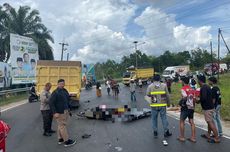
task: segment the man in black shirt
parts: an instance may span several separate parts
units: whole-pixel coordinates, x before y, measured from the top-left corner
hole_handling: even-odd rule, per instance
[[[67,127],[69,116],[69,103],[70,99],[68,91],[64,88],[65,84],[65,83],[64,79],[60,79],[59,81],[58,79],[58,86],[53,92],[51,95],[50,102],[50,107],[53,113],[54,113],[53,117],[56,119],[58,127],[58,132],[57,130],[58,138],[58,144],[60,144],[64,143],[64,146],[67,147],[75,144],[77,142],[74,140],[69,139],[69,136],[67,131]]]
[[[218,133],[213,119],[214,109],[214,105],[212,99],[212,91],[210,87],[206,84],[206,77],[202,74],[201,73],[198,77],[198,82],[201,88],[200,89],[200,101],[202,109],[204,113],[205,121],[207,122],[208,126],[208,133],[200,136],[207,138],[208,140],[208,142],[215,143],[219,143],[220,141],[219,136],[218,138]],[[211,131],[213,132],[214,136],[213,140],[210,136]]]
[[[217,85],[217,79],[214,77],[210,77],[209,80],[209,85],[211,86],[212,90],[212,98],[214,105],[215,110],[214,115],[214,121],[218,130],[219,136],[222,136],[223,132],[222,131],[221,119],[220,115],[221,105],[221,93],[219,87]]]

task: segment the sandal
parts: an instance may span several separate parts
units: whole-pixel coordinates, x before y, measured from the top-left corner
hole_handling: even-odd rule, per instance
[[[210,137],[209,137],[205,134],[201,134],[201,137],[206,139],[210,139]]]
[[[211,138],[207,141],[210,143],[220,143],[220,140],[216,140],[212,138]]]
[[[188,138],[187,140],[191,142],[196,143],[196,139]]]
[[[179,137],[176,139],[181,142],[185,142],[186,141],[185,138]]]

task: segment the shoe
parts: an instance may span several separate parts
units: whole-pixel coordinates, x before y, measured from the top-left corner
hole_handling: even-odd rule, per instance
[[[73,146],[75,143],[76,145],[76,140],[72,140],[70,139],[66,141],[64,146],[66,147]]]
[[[58,145],[62,145],[60,144],[64,143],[64,140],[62,138],[58,140]]]
[[[50,136],[52,135],[48,132],[44,132],[43,135],[44,136]]]
[[[164,134],[164,136],[165,138],[171,136],[172,136],[172,132],[171,134],[169,131],[168,129]]]
[[[158,132],[157,131],[153,131],[155,132],[153,133],[155,138],[159,137],[158,136]]]
[[[56,133],[56,131],[54,130],[50,130],[49,133]]]

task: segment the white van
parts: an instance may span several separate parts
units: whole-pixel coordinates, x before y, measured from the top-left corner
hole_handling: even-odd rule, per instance
[[[228,68],[227,69],[227,64],[225,63],[220,63],[219,65],[220,69],[219,67],[219,72],[224,73],[222,72],[227,72]]]

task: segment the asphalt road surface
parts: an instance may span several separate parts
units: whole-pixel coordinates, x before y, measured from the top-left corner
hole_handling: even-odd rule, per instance
[[[73,113],[68,126],[70,137],[77,139],[77,144],[71,147],[66,147],[57,144],[57,137],[55,133],[50,137],[44,137],[42,134],[42,118],[39,109],[39,103],[29,103],[15,108],[2,113],[1,118],[9,124],[12,128],[7,139],[7,151],[10,152],[114,152],[118,151],[129,152],[148,152],[155,151],[162,152],[166,151],[175,152],[202,152],[227,152],[230,148],[230,139],[222,138],[220,144],[213,144],[209,143],[204,139],[200,137],[200,134],[205,133],[203,130],[197,128],[197,143],[192,143],[188,141],[184,143],[177,141],[177,139],[179,128],[179,121],[173,118],[168,117],[170,129],[174,135],[167,139],[168,143],[168,147],[162,144],[163,136],[163,132],[160,118],[159,120],[159,136],[156,140],[153,136],[151,125],[151,118],[146,118],[131,122],[117,122],[113,123],[110,121],[96,120],[92,120],[84,118],[79,118],[76,114],[84,109],[93,107],[101,104],[112,105],[122,105],[129,104],[130,98],[129,88],[122,85],[118,100],[114,99],[114,97],[106,95],[106,89],[104,86],[101,98],[96,97],[96,89],[87,90],[83,90],[81,96],[81,107]],[[137,92],[137,103],[139,110],[148,106],[144,99],[144,94]],[[190,129],[188,125],[186,125],[186,137],[190,137]],[[85,134],[91,134],[91,137],[86,139],[80,137]],[[54,120],[53,127],[56,131],[56,123]],[[91,102],[84,102],[88,100]]]

